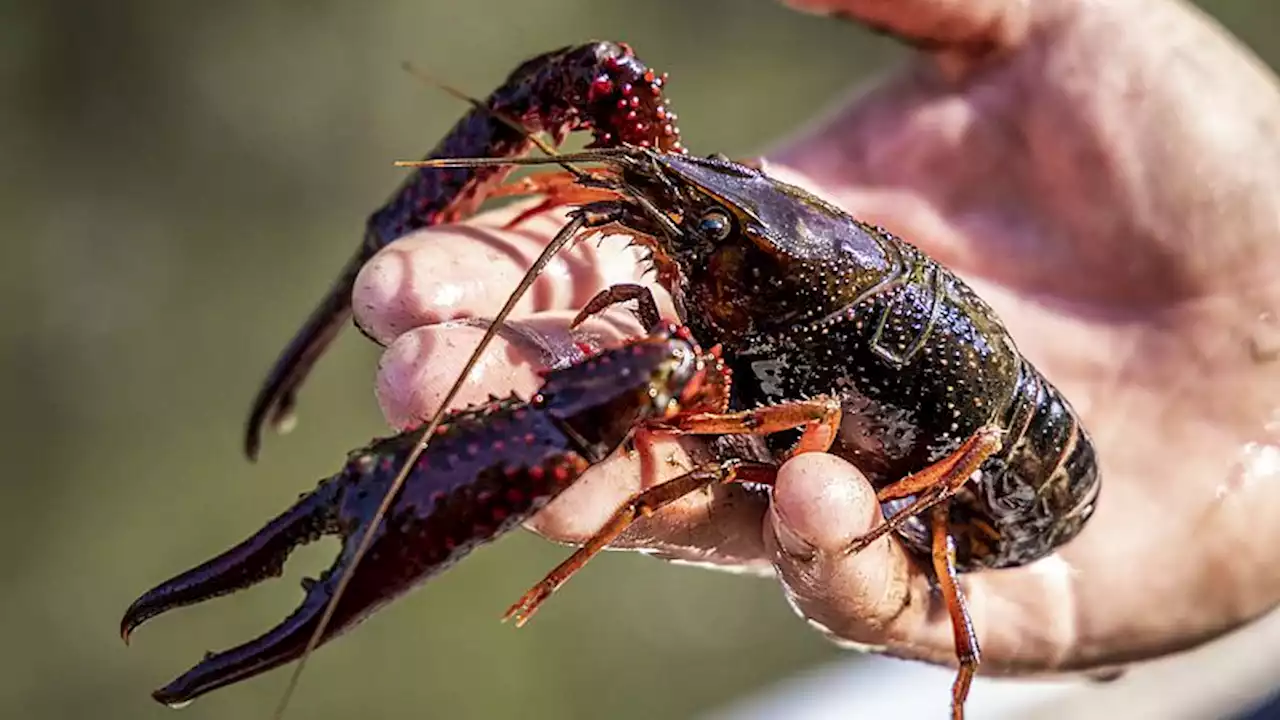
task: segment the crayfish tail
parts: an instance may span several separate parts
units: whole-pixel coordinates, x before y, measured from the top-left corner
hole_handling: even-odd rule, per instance
[[[261,447],[263,426],[269,424],[277,432],[286,434],[293,426],[297,391],[304,382],[312,367],[338,334],[351,315],[351,297],[357,275],[370,256],[366,243],[362,243],[322,300],[276,360],[254,399],[246,426],[244,440],[244,451],[249,460],[256,460]]]
[[[146,621],[162,613],[240,590],[281,574],[288,555],[297,546],[311,542],[323,535],[336,532],[337,507],[341,484],[332,479],[323,482],[317,490],[306,495],[293,506],[246,540],[216,557],[161,584],[143,594],[127,610],[121,622],[121,637],[127,644],[131,632]]]
[[[325,610],[340,573],[329,572],[323,580],[310,584],[302,605],[284,621],[258,638],[219,653],[210,653],[199,663],[167,685],[153,692],[152,696],[156,701],[171,707],[182,707],[204,694],[274,669],[300,657]],[[326,632],[324,639],[328,639],[341,630],[346,623],[334,622]]]

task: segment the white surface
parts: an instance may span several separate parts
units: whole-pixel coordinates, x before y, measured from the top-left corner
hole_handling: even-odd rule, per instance
[[[1069,720],[1119,717],[1128,720],[1217,720],[1231,718],[1280,688],[1280,613],[1275,613],[1234,634],[1189,653],[1130,668],[1122,678],[1105,684],[1074,678],[1057,681],[1027,681],[979,678],[974,685],[966,711],[967,720]],[[859,658],[859,662],[837,663],[796,676],[730,706],[702,716],[702,720],[856,720],[860,718],[891,718],[895,720],[942,720],[949,717],[949,690],[953,675],[950,669],[880,657]]]

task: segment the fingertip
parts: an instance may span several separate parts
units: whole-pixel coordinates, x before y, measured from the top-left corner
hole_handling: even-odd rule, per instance
[[[394,339],[385,349],[379,361],[375,389],[375,395],[384,416],[391,426],[401,430],[408,428],[419,422],[432,403],[419,392],[425,384],[421,379],[425,369],[421,360],[431,354],[427,349],[435,340],[429,327],[420,330],[405,332]]]
[[[1029,9],[1023,0],[905,0],[889,3],[878,0],[782,0],[784,4],[797,11],[817,15],[825,15],[861,23],[872,28],[894,32],[908,39],[927,40],[939,44],[989,44],[1002,38],[998,31],[1011,24],[1025,24]]]
[[[496,299],[495,274],[499,277],[496,287],[510,288],[517,279],[524,253],[499,232],[471,230],[469,235],[457,227],[424,229],[401,238],[376,253],[361,269],[354,283],[352,299],[356,322],[368,336],[386,347],[401,335],[416,328],[487,311]],[[489,272],[474,272],[478,268],[489,268]]]
[[[808,453],[792,459],[780,469],[770,511],[770,537],[775,566],[797,613],[844,641],[879,646],[887,641],[886,629],[908,604],[911,590],[912,567],[902,547],[891,537],[882,538],[855,554],[847,552],[855,540],[884,522],[874,489],[856,468],[839,457],[821,453]]]
[[[805,453],[789,461],[780,468],[774,491],[772,511],[775,528],[779,530],[784,549],[795,550],[794,554],[834,553],[843,551],[852,541],[872,528],[880,513],[874,490],[860,472],[851,464],[837,456],[825,453]]]
[[[379,251],[360,268],[353,285],[352,302],[355,324],[366,336],[385,347],[411,327],[406,320],[402,303],[413,295],[405,292],[403,287],[406,279],[412,275],[410,271],[410,258],[403,244],[394,244]]]
[[[453,409],[486,401],[491,394],[504,397],[512,393],[528,399],[542,382],[541,371],[578,360],[585,348],[610,347],[641,331],[628,314],[614,310],[590,319],[573,331],[568,327],[573,312],[538,313],[505,323],[469,374],[467,380],[449,407]],[[414,426],[435,412],[487,330],[487,323],[463,320],[416,328],[399,335],[386,347],[379,362],[374,394],[388,422],[399,429]]]
[[[630,497],[641,490],[641,476],[638,459],[626,453],[620,453],[591,468],[568,489],[553,500],[541,511],[524,524],[528,529],[546,538],[559,542],[583,544],[601,529],[619,507]]]
[[[500,210],[481,214],[464,223],[424,228],[399,238],[376,253],[360,270],[354,283],[352,300],[356,324],[372,339],[386,347],[404,332],[458,318],[496,315],[564,220],[558,211],[536,217],[512,229],[505,226],[522,204]],[[514,316],[579,308],[599,291],[618,282],[643,282],[644,264],[639,261],[642,253],[620,236],[576,243],[555,256],[515,306]],[[658,292],[660,304],[665,296]]]
[[[403,429],[421,423],[437,410],[485,331],[478,326],[438,324],[412,330],[397,337],[385,350],[379,363],[375,392],[381,410],[391,426]],[[468,376],[468,380],[450,404],[451,410],[483,402],[492,394],[505,396],[513,391],[525,397],[538,385],[537,367],[526,358],[527,352],[511,346],[501,337],[493,339],[490,350],[483,355]]]

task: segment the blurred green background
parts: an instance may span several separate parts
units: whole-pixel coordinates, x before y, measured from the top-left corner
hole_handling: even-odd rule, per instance
[[[629,41],[647,62],[671,73],[670,95],[694,151],[751,154],[829,105],[851,86],[904,57],[895,45],[853,26],[789,11],[769,0],[620,2],[616,0],[351,2],[45,2],[5,3],[0,28],[0,210],[4,253],[0,263],[0,430],[7,472],[0,489],[0,532],[8,549],[0,605],[0,714],[16,718],[164,718],[172,715],[147,695],[211,650],[243,641],[280,620],[299,600],[297,579],[329,563],[334,542],[299,552],[282,581],[153,621],[126,650],[117,637],[118,618],[137,593],[242,538],[339,465],[346,450],[385,430],[371,391],[378,348],[347,331],[306,386],[298,431],[270,438],[257,466],[243,460],[239,443],[247,403],[271,360],[322,293],[361,235],[364,219],[403,177],[390,161],[425,153],[465,109],[458,101],[424,86],[399,69],[406,59],[479,96],[489,92],[521,59],[590,37]],[[493,545],[316,655],[290,710],[293,717],[685,717],[841,654],[790,612],[775,583],[614,554],[597,561],[521,632],[497,622],[500,612],[565,554],[565,550],[521,532]],[[212,695],[183,712],[186,719],[268,716],[288,675],[279,671]],[[1280,11],[1270,2],[1202,3],[1273,65],[1280,59]]]

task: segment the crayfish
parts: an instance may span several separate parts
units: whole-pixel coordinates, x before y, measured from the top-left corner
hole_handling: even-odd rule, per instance
[[[176,702],[279,665],[302,653],[302,633],[321,641],[529,513],[637,431],[751,436],[769,461],[729,456],[643,493],[510,611],[523,618],[636,516],[716,481],[747,480],[768,485],[779,463],[796,452],[828,451],[850,460],[877,488],[887,521],[849,546],[851,554],[893,532],[933,575],[951,615],[959,667],[951,710],[958,719],[979,661],[978,641],[956,575],[1024,565],[1050,554],[1075,537],[1094,512],[1101,485],[1093,444],[1068,401],[1023,357],[993,310],[958,277],[909,243],[747,163],[685,153],[662,93],[663,79],[638,63],[624,45],[594,43],[541,56],[524,64],[488,102],[480,102],[429,160],[407,164],[418,169],[390,204],[371,219],[366,243],[326,301],[273,370],[251,416],[247,449],[254,454],[259,424],[290,409],[297,385],[347,312],[353,274],[372,251],[412,228],[461,218],[472,210],[514,166],[556,163],[565,171],[526,178],[515,189],[547,197],[536,211],[571,205],[568,220],[499,314],[441,407],[446,407],[520,295],[554,253],[580,236],[598,231],[625,232],[649,250],[659,283],[672,298],[683,332],[665,331],[552,374],[536,399],[435,417],[423,427],[355,453],[346,470],[243,545],[142,597],[126,617],[125,630],[156,612],[234,588],[279,570],[286,544],[319,531],[340,531],[348,541],[335,569],[309,591],[302,610],[267,637],[207,660],[156,697]],[[541,130],[560,140],[567,128],[592,128],[594,145],[579,153],[521,159]],[[577,320],[618,302],[637,302],[640,318],[658,328],[656,301],[643,286],[616,286],[596,296]],[[362,566],[349,541],[357,526],[383,551]],[[351,577],[351,592],[340,597],[332,575],[339,566]],[[319,627],[317,603],[329,603],[333,630]],[[634,348],[659,348],[636,360]],[[530,482],[535,468],[545,475],[541,485]]]

